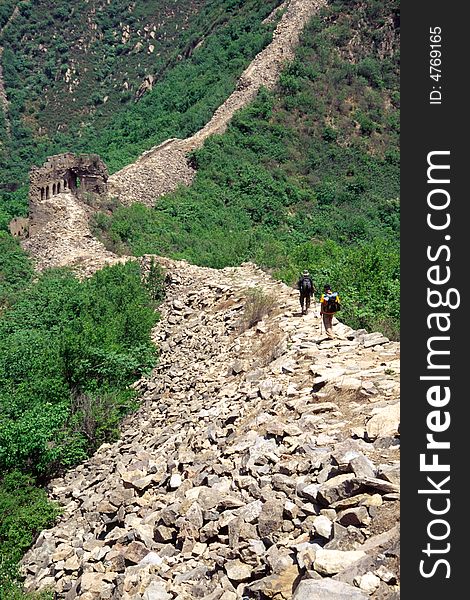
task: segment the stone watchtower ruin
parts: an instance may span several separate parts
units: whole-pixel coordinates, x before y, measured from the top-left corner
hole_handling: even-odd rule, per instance
[[[49,157],[41,167],[33,166],[30,170],[29,209],[29,219],[17,218],[10,223],[10,230],[13,235],[21,237],[34,234],[45,226],[52,219],[55,212],[53,197],[62,193],[70,193],[81,200],[85,199],[87,194],[102,195],[107,194],[107,181],[109,176],[106,165],[97,154],[85,154],[75,155],[70,152]]]

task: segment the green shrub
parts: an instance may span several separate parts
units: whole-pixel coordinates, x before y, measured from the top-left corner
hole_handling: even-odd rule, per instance
[[[0,320],[0,468],[23,468],[44,476],[62,466],[70,466],[77,463],[104,441],[116,437],[118,421],[136,405],[128,386],[154,365],[155,349],[150,339],[150,331],[156,320],[155,308],[162,295],[161,286],[162,278],[157,269],[149,289],[142,285],[139,266],[135,262],[104,268],[91,278],[81,282],[65,270],[55,270],[45,273],[36,284],[23,292],[12,307],[5,311]]]
[[[59,508],[48,500],[44,491],[35,486],[34,478],[15,470],[4,475],[0,480],[0,598],[7,600],[15,600],[23,598],[47,599],[47,595],[24,595],[18,582],[19,578],[17,564],[23,554],[31,545],[40,531],[52,525],[59,514]]]
[[[20,246],[18,242],[8,233],[0,231],[0,316],[3,309],[14,301],[18,293],[28,285],[32,278],[33,274],[33,268],[30,260]]]

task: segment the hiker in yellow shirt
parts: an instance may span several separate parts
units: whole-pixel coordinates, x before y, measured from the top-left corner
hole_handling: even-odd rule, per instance
[[[326,333],[329,338],[334,339],[335,337],[333,330],[332,320],[334,315],[340,308],[340,300],[337,292],[333,293],[329,284],[324,286],[324,291],[321,296],[320,303],[321,314]]]

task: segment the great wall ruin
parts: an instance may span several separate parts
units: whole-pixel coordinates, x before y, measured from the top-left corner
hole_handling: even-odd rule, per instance
[[[57,600],[240,600],[244,598],[279,600],[398,600],[400,596],[399,554],[400,346],[379,333],[353,330],[335,320],[336,340],[325,339],[314,305],[308,315],[300,316],[297,293],[251,264],[221,270],[207,269],[160,257],[139,258],[145,272],[152,260],[160,263],[167,273],[167,293],[153,337],[160,350],[159,364],[150,375],[134,384],[142,402],[139,410],[124,421],[119,441],[103,445],[91,459],[50,484],[50,497],[60,502],[64,512],[55,527],[43,532],[21,562],[27,591],[52,589]],[[261,85],[273,86],[284,61],[291,58],[303,25],[324,2],[311,0],[287,0],[271,44],[257,57],[242,76],[235,91],[204,128],[187,140],[169,140],[143,154],[137,162],[108,178],[106,167],[97,155],[58,155],[31,172],[30,219],[16,225],[24,247],[34,258],[38,270],[55,266],[70,266],[86,276],[108,264],[136,258],[115,256],[91,235],[88,222],[92,209],[85,201],[85,193],[115,196],[124,204],[138,201],[149,205],[181,183],[189,185],[195,175],[186,154],[203,143],[209,135],[223,131],[235,111],[250,101]],[[276,297],[275,309],[252,328],[242,329],[243,310],[253,288]]]
[[[32,237],[54,220],[55,212],[52,204],[47,202],[57,195],[69,193],[77,198],[83,199],[87,194],[103,195],[107,193],[108,170],[106,166],[99,156],[95,154],[84,154],[76,156],[70,152],[49,157],[41,167],[33,166],[30,171],[29,204],[29,219],[14,219],[10,225],[10,232],[17,237]]]
[[[262,86],[273,89],[285,64],[293,58],[302,30],[315,13],[326,4],[325,0],[286,0],[274,13],[273,17],[282,10],[282,15],[274,31],[271,43],[256,56],[240,77],[235,90],[215,112],[213,116],[203,128],[187,139],[170,139],[144,153],[137,161],[115,173],[109,178],[109,193],[118,198],[124,205],[136,202],[153,205],[158,197],[174,190],[180,185],[190,185],[195,175],[195,171],[189,163],[188,156],[191,151],[201,147],[209,136],[223,133],[235,112],[249,104]]]
[[[168,284],[161,319],[152,333],[161,355],[153,373],[135,383],[141,402],[139,410],[125,420],[119,441],[101,446],[91,459],[49,484],[50,496],[64,508],[57,525],[41,534],[21,563],[28,591],[53,589],[58,600],[398,600],[400,592],[399,499],[400,464],[399,344],[377,333],[354,330],[335,320],[333,341],[322,332],[315,304],[306,316],[300,316],[298,293],[251,264],[218,270],[152,256],[140,258],[144,273],[155,260],[164,268]],[[253,327],[243,327],[244,309],[253,288],[275,299],[275,308]]]
[[[257,55],[240,77],[235,90],[215,112],[212,118],[203,128],[187,139],[170,139],[145,152],[133,163],[108,177],[106,166],[98,155],[87,155],[75,156],[69,153],[50,157],[42,167],[34,167],[30,174],[29,219],[20,218],[12,221],[9,228],[13,235],[23,238],[23,246],[34,255],[40,268],[64,264],[63,253],[70,257],[76,252],[74,263],[79,262],[81,256],[91,256],[84,248],[88,248],[90,235],[87,220],[90,210],[83,201],[85,192],[116,199],[124,205],[139,202],[153,206],[158,197],[174,190],[180,185],[190,185],[196,174],[188,158],[191,151],[202,146],[209,136],[223,132],[236,111],[245,106],[253,99],[261,86],[273,89],[284,65],[293,58],[302,30],[312,16],[325,4],[325,0],[287,0],[274,11],[270,18],[275,18],[278,13],[282,13],[274,32],[271,43]],[[70,225],[72,221],[79,223],[74,236],[70,236]],[[101,247],[107,261],[110,255]],[[51,234],[48,239],[45,223]],[[97,254],[98,263],[102,264],[99,259],[102,253]],[[65,234],[60,235],[61,228]]]

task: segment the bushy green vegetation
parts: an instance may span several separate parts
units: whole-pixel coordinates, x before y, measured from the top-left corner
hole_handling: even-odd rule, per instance
[[[106,160],[111,173],[136,159],[145,150],[171,137],[183,138],[195,132],[209,120],[215,110],[228,97],[235,87],[236,81],[245,66],[270,41],[272,25],[259,26],[260,20],[269,13],[270,3],[252,6],[248,16],[235,14],[217,31],[207,38],[202,46],[196,50],[189,60],[176,64],[160,83],[136,105],[119,114],[113,121],[96,135],[91,131],[87,132],[86,144]]]
[[[0,599],[5,600],[12,600],[27,599],[46,600],[48,595],[24,595],[19,584],[18,563],[24,553],[31,545],[38,534],[44,529],[52,525],[59,512],[59,508],[48,500],[45,492],[36,486],[33,478],[18,471],[12,471],[4,476],[0,481]]]
[[[33,276],[33,268],[29,259],[19,245],[18,241],[4,231],[0,231],[0,314],[5,307],[13,303],[18,293],[22,291],[29,283]]]
[[[40,530],[49,525],[57,512],[38,486],[57,473],[82,461],[102,443],[117,438],[120,419],[137,407],[135,393],[129,386],[156,363],[156,351],[149,334],[158,316],[155,310],[163,294],[162,271],[155,265],[150,276],[143,284],[138,263],[134,262],[105,268],[82,282],[66,269],[49,270],[32,282],[30,267],[15,242],[3,238],[0,281],[6,281],[3,310],[0,315],[0,474],[0,543],[0,570],[8,584],[0,585],[0,594],[15,594],[15,563]],[[21,281],[10,275],[17,270],[26,274]]]
[[[0,7],[0,30],[6,25],[13,12],[14,8],[18,4],[17,0],[2,0]]]
[[[13,305],[3,313],[0,322],[0,468],[6,470],[20,467],[39,475],[46,475],[62,467],[77,464],[101,443],[114,435],[120,419],[133,405],[133,396],[127,387],[155,362],[155,349],[148,334],[156,319],[153,304],[146,289],[141,285],[139,266],[135,263],[104,268],[91,278],[81,282],[66,270],[52,270],[23,292]]]
[[[397,37],[393,17],[397,2],[383,0],[367,3],[335,1],[308,25],[295,59],[283,72],[278,89],[273,93],[262,90],[253,104],[235,116],[225,135],[213,137],[193,157],[198,170],[194,184],[158,200],[155,210],[139,205],[117,209],[112,216],[97,215],[95,229],[113,250],[139,254],[155,252],[216,268],[253,260],[290,284],[295,282],[301,269],[309,267],[319,288],[328,280],[340,290],[345,306],[342,318],[352,326],[381,331],[398,339],[399,291],[399,87]],[[354,52],[355,63],[350,60],[349,52]]]
[[[169,0],[137,3],[131,12],[125,0],[110,3],[100,0],[85,6],[77,0],[60,0],[52,5],[49,0],[41,0],[37,3],[21,2],[17,16],[0,37],[0,45],[4,46],[2,60],[5,84],[10,104],[7,116],[10,131],[0,110],[0,228],[12,217],[26,213],[27,174],[31,164],[42,164],[48,155],[66,151],[99,153],[113,172],[134,160],[141,152],[170,137],[185,137],[200,128],[234,88],[237,78],[250,61],[270,40],[273,24],[263,25],[262,21],[281,0],[270,0],[260,3],[255,0],[194,0],[175,3]],[[139,52],[135,50],[137,31],[143,32],[146,25],[152,28],[155,23],[161,24]],[[148,73],[156,77],[153,88],[136,103],[136,91]],[[122,35],[128,26],[130,39],[122,44]],[[153,53],[148,52],[149,45],[156,47]],[[41,45],[48,50],[39,51]]]

